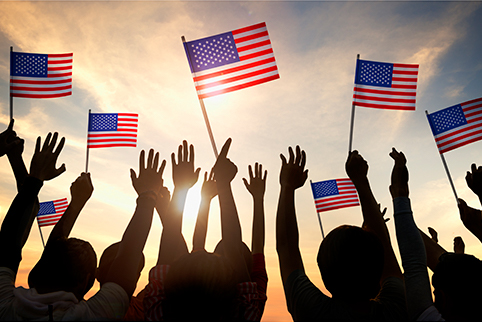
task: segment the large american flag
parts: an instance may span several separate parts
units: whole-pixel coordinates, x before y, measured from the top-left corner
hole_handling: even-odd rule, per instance
[[[320,212],[359,205],[359,201],[356,189],[351,180],[349,179],[334,179],[332,180],[322,181],[314,183],[311,183],[312,190],[315,202],[317,212]]]
[[[280,78],[265,22],[224,33],[184,43],[185,48],[197,92],[200,99],[238,90]]]
[[[40,54],[16,52],[11,52],[10,59],[10,95],[13,97],[36,98],[54,98],[72,95],[72,71],[73,53],[61,54]]]
[[[137,141],[138,114],[132,113],[89,113],[88,140],[87,148],[127,147],[136,147]]]
[[[465,145],[482,139],[482,98],[477,98],[454,106],[443,109],[427,115],[438,149],[441,154]]]
[[[39,227],[54,225],[59,221],[64,213],[68,206],[67,197],[62,199],[45,202],[39,203],[40,208],[37,216],[37,220]]]
[[[363,60],[357,60],[353,104],[356,106],[385,109],[406,110],[415,110],[417,81],[419,64],[409,64],[387,63]]]

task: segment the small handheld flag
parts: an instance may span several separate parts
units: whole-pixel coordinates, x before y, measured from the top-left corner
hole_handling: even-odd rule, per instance
[[[188,58],[199,99],[205,98],[261,84],[279,78],[277,66],[265,22],[213,36],[183,43]]]
[[[311,183],[311,186],[315,202],[317,212],[321,212],[360,205],[356,189],[350,179],[334,179],[332,180],[322,181],[314,183]]]
[[[10,97],[36,98],[40,99],[45,98],[54,98],[72,95],[72,73],[73,53],[61,54],[40,54],[16,52],[11,51],[10,56]]]
[[[62,199],[45,202],[39,203],[40,208],[38,213],[37,218],[38,226],[41,227],[55,225],[61,218],[68,206],[67,197]]]
[[[482,98],[478,98],[449,107],[427,115],[428,120],[438,148],[440,154],[444,153],[482,139]]]
[[[132,113],[89,113],[88,136],[87,148],[97,148],[120,147],[136,147],[137,143],[138,114]]]
[[[416,93],[418,72],[419,65],[415,64],[409,64],[387,63],[364,60],[357,59],[353,104],[357,106],[383,109],[406,110],[415,110]]]

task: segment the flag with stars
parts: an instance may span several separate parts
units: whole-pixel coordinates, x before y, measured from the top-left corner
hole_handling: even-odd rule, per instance
[[[12,97],[35,98],[54,98],[72,95],[72,73],[73,53],[61,54],[40,54],[16,52],[10,52],[10,94]]]
[[[387,63],[363,60],[357,60],[354,91],[354,98],[353,103],[355,106],[384,109],[405,110],[415,110],[416,93],[419,64],[411,64]]]
[[[322,181],[314,183],[311,183],[311,186],[315,202],[317,212],[321,212],[326,211],[348,207],[356,206],[360,205],[356,189],[351,180],[349,179],[334,179],[332,180]]]
[[[438,149],[441,154],[465,145],[482,139],[482,98],[478,98],[450,107],[449,107],[427,115]]]
[[[47,202],[43,202],[39,203],[39,211],[37,215],[37,220],[39,228],[40,227],[55,225],[61,218],[68,206],[67,198],[62,198],[64,199],[55,200]]]
[[[183,43],[187,55],[198,96],[201,99],[261,84],[279,78],[278,70],[265,22],[205,38]]]
[[[137,141],[138,114],[132,113],[89,113],[88,138],[87,148],[125,147],[136,147]]]

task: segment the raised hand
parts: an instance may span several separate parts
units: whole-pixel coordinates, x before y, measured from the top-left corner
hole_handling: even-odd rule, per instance
[[[201,196],[203,199],[210,200],[214,198],[217,194],[217,189],[216,182],[214,179],[214,173],[212,169],[208,177],[208,175],[207,171],[206,173],[205,171],[203,184],[201,190]]]
[[[92,194],[94,189],[92,184],[91,177],[90,173],[83,172],[71,185],[70,189],[72,198],[72,202],[77,202],[85,204],[90,198]]]
[[[482,166],[477,167],[475,163],[471,165],[471,172],[469,171],[468,170],[465,178],[468,186],[473,192],[479,196],[479,198],[482,197]]]
[[[263,198],[265,193],[267,171],[265,170],[263,176],[262,165],[255,162],[255,166],[254,177],[251,165],[248,166],[249,177],[250,179],[249,184],[246,178],[242,178],[247,190],[251,193],[254,198]]]
[[[408,197],[409,193],[408,184],[408,170],[406,166],[406,158],[402,151],[398,152],[395,148],[392,148],[392,152],[388,154],[395,160],[394,166],[392,172],[391,179],[390,192],[393,198],[404,196],[402,197]]]
[[[438,234],[436,230],[431,227],[428,227],[428,230],[431,236],[431,239],[436,243],[438,243]]]
[[[14,119],[11,119],[9,124],[6,130],[1,133],[0,134],[0,157],[6,154],[11,152],[14,148],[23,143],[23,142],[24,141],[17,137],[15,131],[13,131]]]
[[[366,180],[368,171],[368,164],[358,152],[357,149],[353,151],[349,152],[348,158],[345,164],[346,173],[355,185],[361,180]]]
[[[50,132],[46,138],[42,147],[41,147],[41,138],[37,137],[35,152],[32,158],[30,169],[30,176],[34,177],[42,181],[46,180],[50,180],[58,176],[63,173],[66,169],[65,164],[62,164],[60,168],[56,168],[56,162],[65,142],[65,138],[63,137],[54,152],[53,151],[58,138],[58,134],[56,131],[53,136]]]
[[[200,170],[200,168],[194,169],[194,148],[192,144],[190,145],[188,151],[188,144],[186,140],[184,140],[182,145],[179,146],[178,151],[178,161],[176,164],[175,153],[171,153],[172,166],[173,180],[174,184],[177,188],[186,189],[190,188],[197,182]]]
[[[139,195],[147,191],[152,191],[158,194],[163,184],[162,175],[166,164],[166,160],[163,160],[159,169],[158,170],[159,158],[159,153],[157,152],[154,158],[154,150],[150,149],[148,157],[146,167],[145,164],[145,151],[143,150],[141,151],[139,159],[139,175],[137,178],[136,172],[132,169],[130,169],[131,178],[133,186],[136,191]]]
[[[482,211],[469,207],[464,200],[459,198],[458,206],[461,220],[466,228],[471,232],[482,242]]]
[[[304,185],[309,171],[304,169],[306,162],[306,154],[304,150],[301,150],[299,146],[296,146],[296,157],[293,152],[293,148],[289,147],[289,159],[287,162],[284,155],[280,153],[280,157],[282,161],[282,165],[280,173],[280,183],[282,187],[284,187],[296,189]]]
[[[463,237],[458,236],[454,238],[454,253],[460,254],[464,254],[465,252],[465,244],[462,238]]]
[[[227,157],[228,152],[232,141],[229,137],[223,146],[221,151],[213,168],[214,176],[215,180],[219,183],[229,183],[233,180],[236,175],[238,170],[236,165]]]

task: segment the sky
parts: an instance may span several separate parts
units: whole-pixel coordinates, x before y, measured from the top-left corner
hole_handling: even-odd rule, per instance
[[[67,139],[58,164],[66,163],[67,171],[59,177],[44,184],[39,196],[40,202],[70,197],[69,186],[85,168],[88,112],[133,112],[139,114],[138,147],[132,148],[94,149],[90,151],[89,169],[95,190],[76,223],[70,236],[90,240],[99,258],[105,248],[120,239],[135,209],[136,194],[130,182],[129,168],[137,169],[139,151],[154,148],[168,163],[164,177],[166,186],[173,191],[170,156],[184,139],[195,146],[196,166],[208,172],[215,160],[181,41],[183,34],[188,41],[264,22],[267,26],[281,79],[254,87],[206,99],[205,104],[218,149],[229,136],[233,140],[228,157],[238,166],[238,173],[232,184],[246,245],[251,243],[252,198],[240,179],[248,177],[247,166],[259,161],[268,172],[265,200],[266,226],[265,254],[269,279],[267,303],[263,321],[286,321],[291,319],[286,307],[275,247],[275,220],[279,189],[280,153],[287,154],[287,147],[299,145],[306,152],[309,177],[313,182],[345,177],[344,164],[347,156],[354,73],[357,53],[364,60],[420,64],[416,111],[397,111],[356,108],[353,145],[369,163],[369,179],[376,198],[388,210],[386,217],[392,218],[393,208],[388,188],[393,161],[388,155],[393,146],[406,153],[410,175],[410,194],[415,220],[422,230],[432,227],[438,231],[440,245],[452,252],[454,236],[463,236],[467,252],[482,259],[482,248],[479,241],[465,229],[459,218],[456,203],[424,112],[431,112],[482,96],[482,2],[409,2],[223,1],[85,2],[0,2],[0,127],[6,128],[9,120],[9,46],[16,51],[36,53],[73,53],[73,96],[45,100],[14,98],[15,132],[25,140],[24,158],[28,168],[37,136],[56,131]],[[327,295],[316,264],[316,255],[322,238],[309,181],[296,192],[296,208],[300,233],[300,246],[307,275]],[[482,164],[481,141],[448,152],[445,156],[458,195],[472,207],[480,208],[479,200],[466,186],[464,176],[472,163]],[[16,285],[27,286],[27,274],[40,256],[42,249],[38,227],[34,224],[23,254]],[[321,213],[324,234],[342,224],[361,225],[362,219],[359,206]],[[6,158],[0,158],[0,223],[16,193],[15,181]],[[137,292],[147,284],[148,270],[155,265],[162,226],[155,217],[145,249],[146,266],[139,281]],[[189,192],[184,217],[183,233],[190,249],[202,179]],[[211,252],[220,238],[219,205],[216,197],[212,202],[206,249]],[[393,218],[388,223],[391,239],[398,257]],[[52,228],[42,228],[46,239]],[[89,296],[98,289],[97,282]]]

